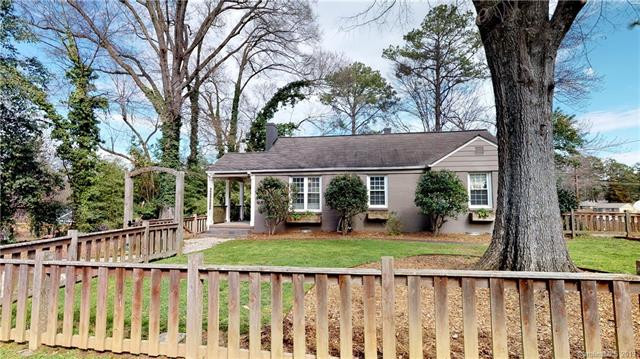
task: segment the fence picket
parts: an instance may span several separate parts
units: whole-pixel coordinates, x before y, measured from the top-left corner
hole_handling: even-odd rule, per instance
[[[565,296],[565,283],[561,280],[549,280],[549,296],[551,316],[553,349],[554,357],[559,359],[570,357],[567,315],[566,311]]]
[[[506,321],[506,317],[504,303],[504,279],[492,278],[490,280],[490,302],[491,320],[492,340],[493,358],[508,358],[507,340]]]
[[[598,307],[597,290],[597,285],[595,281],[581,281],[580,284],[581,304],[584,342],[584,352],[595,358],[601,358],[603,354],[601,340],[600,319]]]
[[[634,334],[632,314],[631,299],[628,292],[628,283],[619,281],[613,281],[613,298],[614,308],[615,328],[617,348],[619,357],[636,357]]]
[[[0,329],[0,340],[5,341],[10,341],[10,334],[12,323],[12,299],[14,290],[15,282],[13,278],[14,269],[14,265],[10,264],[6,264],[4,268],[2,307],[2,315]]]
[[[63,328],[62,332],[63,338],[63,345],[67,347],[71,347],[72,341],[72,334],[74,318],[74,304],[75,288],[76,276],[75,267],[71,266],[67,266],[65,269],[65,294],[63,314]]]
[[[422,324],[421,299],[420,301],[421,293],[421,278],[418,276],[408,276],[408,289],[407,293],[409,330],[409,358],[423,358]]]
[[[133,285],[131,307],[130,350],[133,354],[139,354],[141,351],[142,325],[142,299],[143,293],[144,273],[143,269],[138,268],[133,269],[132,278]]]
[[[50,346],[54,346],[58,329],[58,302],[60,283],[60,277],[61,271],[60,266],[54,265],[49,267],[50,274],[49,279],[49,286],[47,291],[49,296],[47,299],[48,303],[46,338],[46,344]]]
[[[202,339],[202,296],[201,285],[199,277],[199,267],[202,265],[203,257],[201,253],[189,255],[188,262],[187,289],[187,314],[186,353],[185,357],[188,359],[194,359],[199,357],[199,349]]]
[[[469,278],[462,278],[462,282],[463,314],[463,318],[464,354],[466,359],[478,359],[478,341],[477,320],[476,297],[476,283],[475,279]]]
[[[293,355],[294,359],[301,359],[305,358],[306,354],[305,327],[304,295],[304,274],[294,274],[292,279],[293,283],[294,296],[293,311]]]
[[[179,321],[180,284],[180,270],[170,270],[169,275],[169,300],[168,307],[167,330],[167,356],[174,357],[178,356],[178,343]]]
[[[98,271],[97,296],[96,311],[95,338],[95,350],[102,351],[105,349],[106,335],[107,309],[108,283],[108,269],[104,267],[100,267]]]
[[[353,358],[353,349],[352,337],[353,333],[352,324],[351,293],[351,277],[348,275],[340,275],[339,278],[340,300],[340,318],[339,316],[340,324],[340,359]]]
[[[271,274],[271,305],[272,309],[271,316],[271,358],[279,358],[283,357],[283,309],[282,286],[282,276],[279,274]]]
[[[382,257],[382,271],[381,275],[382,287],[382,323],[383,359],[392,359],[396,358],[396,344],[395,321],[395,280],[393,264],[393,257]]]
[[[364,350],[365,358],[368,359],[377,358],[376,312],[375,283],[375,276],[363,276],[363,300],[364,322]]]
[[[124,332],[124,290],[125,272],[124,268],[116,268],[114,272],[115,276],[115,287],[114,306],[112,330],[112,351],[116,353],[122,352]]]
[[[151,291],[150,295],[149,318],[148,348],[149,355],[154,356],[159,355],[159,345],[160,323],[160,296],[162,276],[162,272],[158,269],[151,269]]]
[[[212,271],[208,273],[208,316],[207,339],[207,350],[208,358],[211,359],[218,358],[219,348],[219,273]]]
[[[249,333],[249,353],[251,359],[259,358],[261,355],[261,282],[260,273],[250,273],[249,305],[250,316]]]
[[[37,349],[41,342],[41,328],[40,326],[43,321],[41,316],[44,279],[43,260],[45,254],[41,251],[36,253],[33,275],[32,305],[29,335],[29,350],[33,351]]]
[[[448,303],[448,281],[447,277],[434,277],[434,287],[435,319],[436,343],[436,354],[437,358],[450,358],[450,333],[449,326]]]
[[[520,307],[520,315],[522,336],[523,352],[523,356],[526,358],[538,358],[537,338],[536,317],[534,292],[532,280],[519,280],[518,284]]]
[[[238,357],[240,348],[240,301],[239,272],[228,272],[228,328],[227,335],[228,341],[227,350],[229,359]]]
[[[91,304],[90,300],[91,280],[91,268],[85,267],[81,269],[82,278],[81,293],[80,312],[79,327],[80,343],[79,347],[82,349],[87,349],[88,345],[90,317]]]
[[[327,283],[328,279],[326,274],[318,274],[315,276],[316,298],[316,358],[320,359],[324,359],[328,358],[328,320],[327,295],[328,297],[327,288]]]
[[[28,296],[28,283],[29,265],[23,264],[19,266],[17,297],[16,314],[15,337],[14,341],[20,343],[25,341],[26,323],[26,308]]]

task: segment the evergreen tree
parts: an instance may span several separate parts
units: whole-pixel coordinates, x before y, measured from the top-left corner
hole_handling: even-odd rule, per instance
[[[57,120],[51,136],[60,142],[57,151],[58,156],[62,159],[65,171],[72,191],[70,199],[73,216],[72,224],[74,228],[78,223],[79,213],[86,200],[87,191],[93,186],[96,180],[96,169],[98,160],[97,151],[100,139],[99,134],[98,121],[95,114],[95,110],[106,107],[106,99],[91,94],[96,90],[93,82],[97,77],[90,65],[85,63],[81,57],[79,49],[74,37],[68,34],[67,39],[63,42],[66,48],[68,57],[72,64],[71,68],[67,71],[66,76],[70,81],[74,88],[68,99],[69,112],[67,118]]]
[[[33,37],[19,19],[14,15],[12,2],[8,0],[0,0],[0,242],[12,239],[14,218],[15,214],[20,208],[33,216],[36,209],[48,203],[54,190],[61,185],[60,179],[54,171],[46,165],[43,159],[43,130],[49,122],[58,118],[53,106],[47,101],[46,86],[48,75],[43,66],[34,58],[26,58],[19,55],[14,45],[19,42],[30,41]]]

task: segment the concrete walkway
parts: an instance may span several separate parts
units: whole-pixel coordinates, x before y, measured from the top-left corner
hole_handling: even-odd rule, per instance
[[[235,238],[227,238],[205,237],[200,238],[186,239],[184,242],[184,248],[183,253],[187,254],[208,249],[214,247],[214,246],[227,241],[233,240]]]

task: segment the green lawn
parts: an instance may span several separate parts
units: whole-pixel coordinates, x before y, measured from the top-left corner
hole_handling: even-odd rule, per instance
[[[324,267],[351,267],[370,262],[379,261],[382,256],[406,257],[424,254],[444,254],[481,255],[486,246],[479,244],[436,243],[425,242],[367,239],[312,239],[298,240],[240,240],[225,242],[204,252],[204,262],[208,264],[291,266]],[[183,256],[170,258],[162,261],[164,263],[187,263],[187,258]]]
[[[604,237],[588,236],[582,236],[568,242],[568,245],[571,257],[575,264],[581,267],[599,270],[608,272],[636,274],[636,260],[640,260],[640,241],[636,241]]]

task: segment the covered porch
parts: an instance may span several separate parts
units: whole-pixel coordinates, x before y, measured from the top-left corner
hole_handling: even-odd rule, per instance
[[[207,184],[207,227],[212,228],[250,228],[254,227],[255,215],[255,176],[248,172],[241,173],[218,173],[209,171],[207,174],[208,179]]]

